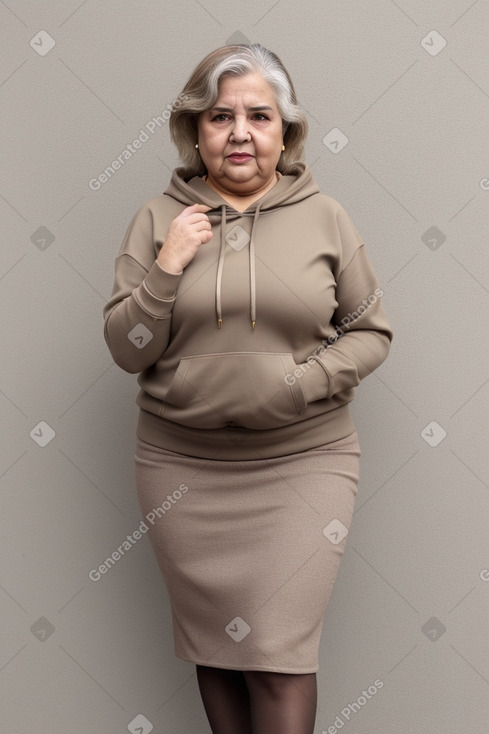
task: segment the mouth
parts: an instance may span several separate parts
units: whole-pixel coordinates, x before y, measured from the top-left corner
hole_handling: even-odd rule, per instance
[[[228,156],[228,159],[235,163],[242,163],[250,161],[253,157],[251,154],[243,152],[237,152],[235,151]]]

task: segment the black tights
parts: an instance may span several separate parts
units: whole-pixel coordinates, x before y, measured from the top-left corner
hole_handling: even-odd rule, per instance
[[[261,671],[237,671],[197,665],[196,669],[199,688],[206,713],[213,734],[304,734],[313,734],[316,715],[317,697],[316,674],[289,674]]]

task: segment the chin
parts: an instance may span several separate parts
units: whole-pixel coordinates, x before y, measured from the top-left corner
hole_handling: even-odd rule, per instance
[[[247,177],[245,178],[237,176],[235,177],[229,177],[229,181],[235,186],[239,187],[240,191],[245,191],[249,188],[251,192],[263,185],[261,180],[256,181],[255,177]]]
[[[234,172],[227,174],[226,178],[234,182],[244,184],[248,183],[257,182],[258,177],[257,177],[256,173],[251,174],[248,172],[242,171],[244,172],[238,171],[240,172]]]

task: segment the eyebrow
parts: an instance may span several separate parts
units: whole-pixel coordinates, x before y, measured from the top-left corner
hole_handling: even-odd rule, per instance
[[[253,111],[260,111],[265,110],[273,112],[274,111],[272,107],[265,105],[259,105],[261,106],[257,106],[249,107],[248,110]],[[232,108],[218,106],[214,106],[210,111],[230,112],[234,112]]]

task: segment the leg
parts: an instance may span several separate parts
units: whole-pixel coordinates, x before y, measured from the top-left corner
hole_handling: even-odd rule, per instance
[[[316,715],[317,699],[317,687],[316,674],[290,674],[256,671],[243,671],[247,683],[250,697],[253,734],[313,734]]]
[[[197,677],[200,692],[209,723],[213,734],[252,734],[248,692],[245,680],[241,671],[229,670],[199,665],[196,665]]]

